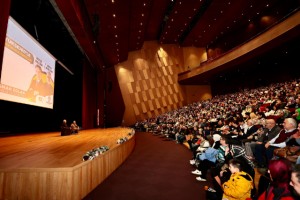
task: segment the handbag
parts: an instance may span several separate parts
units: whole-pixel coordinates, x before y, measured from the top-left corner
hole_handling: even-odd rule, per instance
[[[285,158],[291,161],[292,162],[296,162],[296,161],[298,157],[299,155],[300,157],[300,146],[285,146],[287,147],[279,148],[274,150],[274,155],[282,158]]]

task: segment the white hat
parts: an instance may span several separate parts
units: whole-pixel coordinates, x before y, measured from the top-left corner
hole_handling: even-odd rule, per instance
[[[221,135],[217,134],[214,134],[213,137],[214,142],[219,141],[220,141]]]

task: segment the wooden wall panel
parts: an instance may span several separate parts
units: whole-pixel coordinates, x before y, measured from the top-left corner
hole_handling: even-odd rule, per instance
[[[200,66],[200,62],[201,63],[207,60],[207,58],[206,49],[204,48],[189,47],[185,47],[184,49],[183,47],[184,62],[184,66],[186,70],[187,70]]]
[[[200,48],[180,48],[175,45],[161,45],[154,41],[144,42],[143,48],[139,51],[130,52],[127,61],[119,64],[115,66],[115,71],[118,79],[125,105],[125,112],[123,118],[126,126],[133,125],[136,121],[152,117],[181,107],[186,104],[186,94],[182,88],[178,83],[178,79],[177,74],[183,72],[187,65],[192,65],[188,62],[195,62],[200,63],[203,59],[204,50]],[[189,53],[197,56],[187,58]],[[131,97],[133,92],[135,98]],[[126,78],[124,77],[132,77],[132,79]],[[185,59],[187,63],[183,63]]]

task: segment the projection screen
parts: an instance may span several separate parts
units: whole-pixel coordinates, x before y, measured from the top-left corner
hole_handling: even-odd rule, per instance
[[[31,36],[11,17],[9,17],[7,32],[5,42],[1,75],[0,84],[0,99],[8,101],[20,103],[52,109],[53,109],[55,70],[56,59]]]

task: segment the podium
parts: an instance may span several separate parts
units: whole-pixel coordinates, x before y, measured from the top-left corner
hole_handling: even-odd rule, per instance
[[[62,128],[61,129],[61,136],[66,136],[71,135],[71,129],[68,127],[64,127]]]

